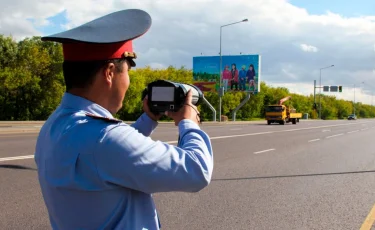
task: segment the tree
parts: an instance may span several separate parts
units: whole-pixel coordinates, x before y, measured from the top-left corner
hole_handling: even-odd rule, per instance
[[[63,58],[62,46],[58,43],[48,42],[42,42],[39,37],[31,37],[18,42],[14,41],[12,37],[0,36],[0,120],[45,120],[57,107],[65,90],[62,68]],[[141,98],[142,92],[150,82],[161,79],[190,84],[193,82],[193,71],[184,67],[177,68],[170,66],[165,69],[153,69],[149,66],[142,68],[137,68],[130,71],[130,85],[121,109],[116,116],[123,120],[135,120],[142,112],[142,103]],[[259,118],[264,118],[264,107],[271,104],[277,104],[280,99],[290,95],[292,99],[284,103],[293,107],[300,113],[309,113],[310,117],[318,117],[313,109],[313,95],[306,96],[290,93],[288,89],[283,87],[271,87],[262,81],[260,85],[261,91],[256,95],[252,95],[250,99],[237,113],[237,120],[247,120]],[[338,100],[334,97],[322,95],[322,119],[343,119],[353,112],[353,105],[352,101]],[[233,111],[246,96],[246,92],[227,92],[222,99],[222,114],[231,118]],[[358,117],[363,118],[375,117],[375,107],[355,102],[356,113]],[[219,98],[216,92],[204,92],[205,98],[218,110]],[[212,111],[205,103],[198,107],[204,120],[212,120]],[[203,72],[194,74],[197,79],[204,80],[214,79],[219,76]]]

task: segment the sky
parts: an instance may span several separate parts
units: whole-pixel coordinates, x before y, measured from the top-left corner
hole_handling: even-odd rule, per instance
[[[154,68],[162,68],[170,66],[192,68],[193,56],[213,56],[219,54],[220,42],[220,26],[248,18],[248,21],[223,28],[222,39],[222,55],[259,54],[262,58],[262,73],[261,80],[270,85],[287,87],[292,92],[307,95],[312,94],[314,90],[313,83],[316,79],[319,86],[320,69],[334,64],[334,67],[321,70],[322,85],[343,85],[343,93],[324,93],[348,100],[354,100],[354,84],[355,86],[355,100],[367,104],[372,104],[372,93],[375,89],[375,1],[370,0],[243,0],[74,0],[15,0],[11,1],[0,1],[0,33],[18,40],[33,36],[49,35],[75,27],[101,16],[120,10],[135,8],[147,11],[152,17],[152,28],[144,35],[133,42],[137,57],[137,67],[150,66]]]

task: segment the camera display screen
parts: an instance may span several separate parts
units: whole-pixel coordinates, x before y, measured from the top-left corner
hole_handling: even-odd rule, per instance
[[[174,100],[174,87],[152,87],[152,101],[158,101],[173,102]]]

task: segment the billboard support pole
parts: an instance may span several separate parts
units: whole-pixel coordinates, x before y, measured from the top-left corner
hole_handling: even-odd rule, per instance
[[[215,108],[211,105],[205,97],[203,97],[203,101],[207,104],[213,113],[213,121],[216,122],[216,112]]]
[[[251,93],[249,91],[246,97],[234,110],[232,114],[232,118],[234,122],[236,119],[236,112],[244,105],[245,105],[246,102],[249,101],[250,97],[251,97]]]

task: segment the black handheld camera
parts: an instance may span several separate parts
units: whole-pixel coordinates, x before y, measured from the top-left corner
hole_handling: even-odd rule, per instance
[[[158,81],[151,82],[143,92],[142,95],[142,100],[147,94],[148,98],[148,104],[151,112],[155,114],[161,114],[167,111],[171,111],[175,112],[179,110],[185,103],[187,94],[190,89],[192,90],[192,105],[198,106],[203,100],[203,94],[201,90],[197,87],[193,85],[174,82],[166,80],[156,80]]]

